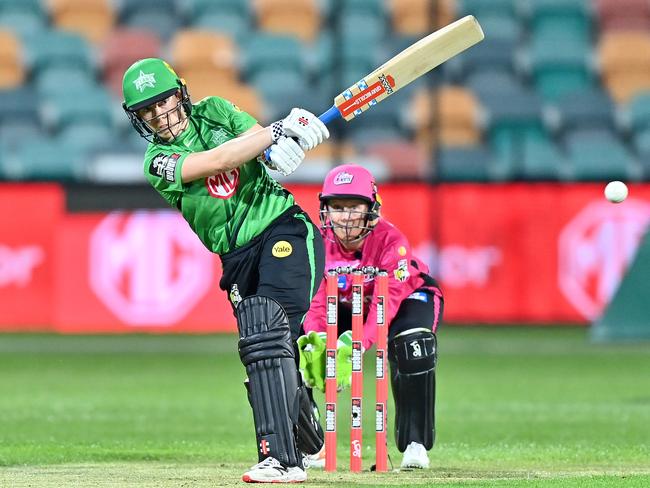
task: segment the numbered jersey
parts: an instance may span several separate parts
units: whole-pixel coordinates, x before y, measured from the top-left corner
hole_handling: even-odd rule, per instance
[[[191,153],[209,150],[236,137],[255,125],[257,120],[228,101],[217,97],[208,97],[194,105],[188,126],[179,137],[170,144],[149,144],[145,155],[144,172],[147,179],[158,192],[174,207],[178,208],[193,230],[209,250],[218,254],[224,254],[242,246],[261,233],[271,222],[294,204],[293,196],[271,177],[263,165],[252,159],[234,170],[186,183],[181,180],[181,169],[186,157]]]

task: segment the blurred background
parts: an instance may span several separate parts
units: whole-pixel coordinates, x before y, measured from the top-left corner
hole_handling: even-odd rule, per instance
[[[0,328],[90,332],[235,330],[228,304],[216,289],[219,267],[215,257],[204,252],[185,224],[144,181],[141,164],[146,143],[134,132],[121,108],[121,80],[124,70],[139,57],[163,57],[186,79],[193,101],[215,94],[231,100],[265,124],[278,119],[296,105],[320,113],[331,106],[333,97],[412,42],[466,14],[474,14],[484,28],[486,39],[351,122],[332,125],[332,139],[308,154],[305,163],[290,177],[277,176],[316,219],[318,186],[332,165],[352,161],[367,166],[379,180],[385,216],[403,230],[440,279],[447,298],[448,322],[588,324],[602,316],[636,255],[650,218],[650,0],[0,0]],[[631,197],[618,206],[601,197],[605,182],[618,179],[630,184]],[[650,264],[639,258],[636,268],[650,271]],[[641,329],[631,324],[635,338]]]

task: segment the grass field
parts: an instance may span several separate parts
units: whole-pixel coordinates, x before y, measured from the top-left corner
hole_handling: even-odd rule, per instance
[[[241,485],[240,473],[256,461],[252,419],[242,382],[245,374],[237,356],[235,336],[90,336],[0,335],[0,487],[208,487]],[[541,486],[545,487],[650,486],[650,345],[590,345],[586,330],[579,328],[447,328],[439,333],[437,444],[431,452],[432,470],[353,475],[347,472],[347,395],[340,395],[339,466],[346,469],[334,475],[310,470],[308,486]],[[364,469],[372,464],[374,382],[366,381]],[[401,457],[393,445],[392,429],[389,444],[392,461],[398,467]]]

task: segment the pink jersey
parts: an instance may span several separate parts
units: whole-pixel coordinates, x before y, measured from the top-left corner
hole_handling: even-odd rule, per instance
[[[438,288],[426,285],[420,273],[428,274],[429,270],[427,266],[412,254],[409,243],[403,234],[389,222],[382,218],[365,239],[360,250],[355,252],[349,252],[343,249],[339,243],[335,241],[331,230],[321,231],[325,242],[326,261],[325,270],[346,266],[356,268],[366,266],[374,266],[389,272],[387,319],[390,325],[402,302],[418,288],[428,288],[437,298],[434,304],[435,308],[434,333],[439,320],[441,292]],[[376,340],[376,298],[374,294],[374,277],[366,276],[364,280],[364,330],[363,347],[367,350]],[[319,289],[314,297],[304,322],[305,332],[316,331],[324,332],[326,328],[326,282],[324,278]],[[339,289],[339,302],[348,304],[351,299],[351,276],[340,276],[338,285]]]

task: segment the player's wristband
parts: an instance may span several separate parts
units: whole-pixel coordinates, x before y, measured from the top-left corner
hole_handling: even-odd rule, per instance
[[[274,143],[278,141],[278,139],[284,135],[283,125],[283,121],[279,120],[271,124],[272,134],[272,140]]]

